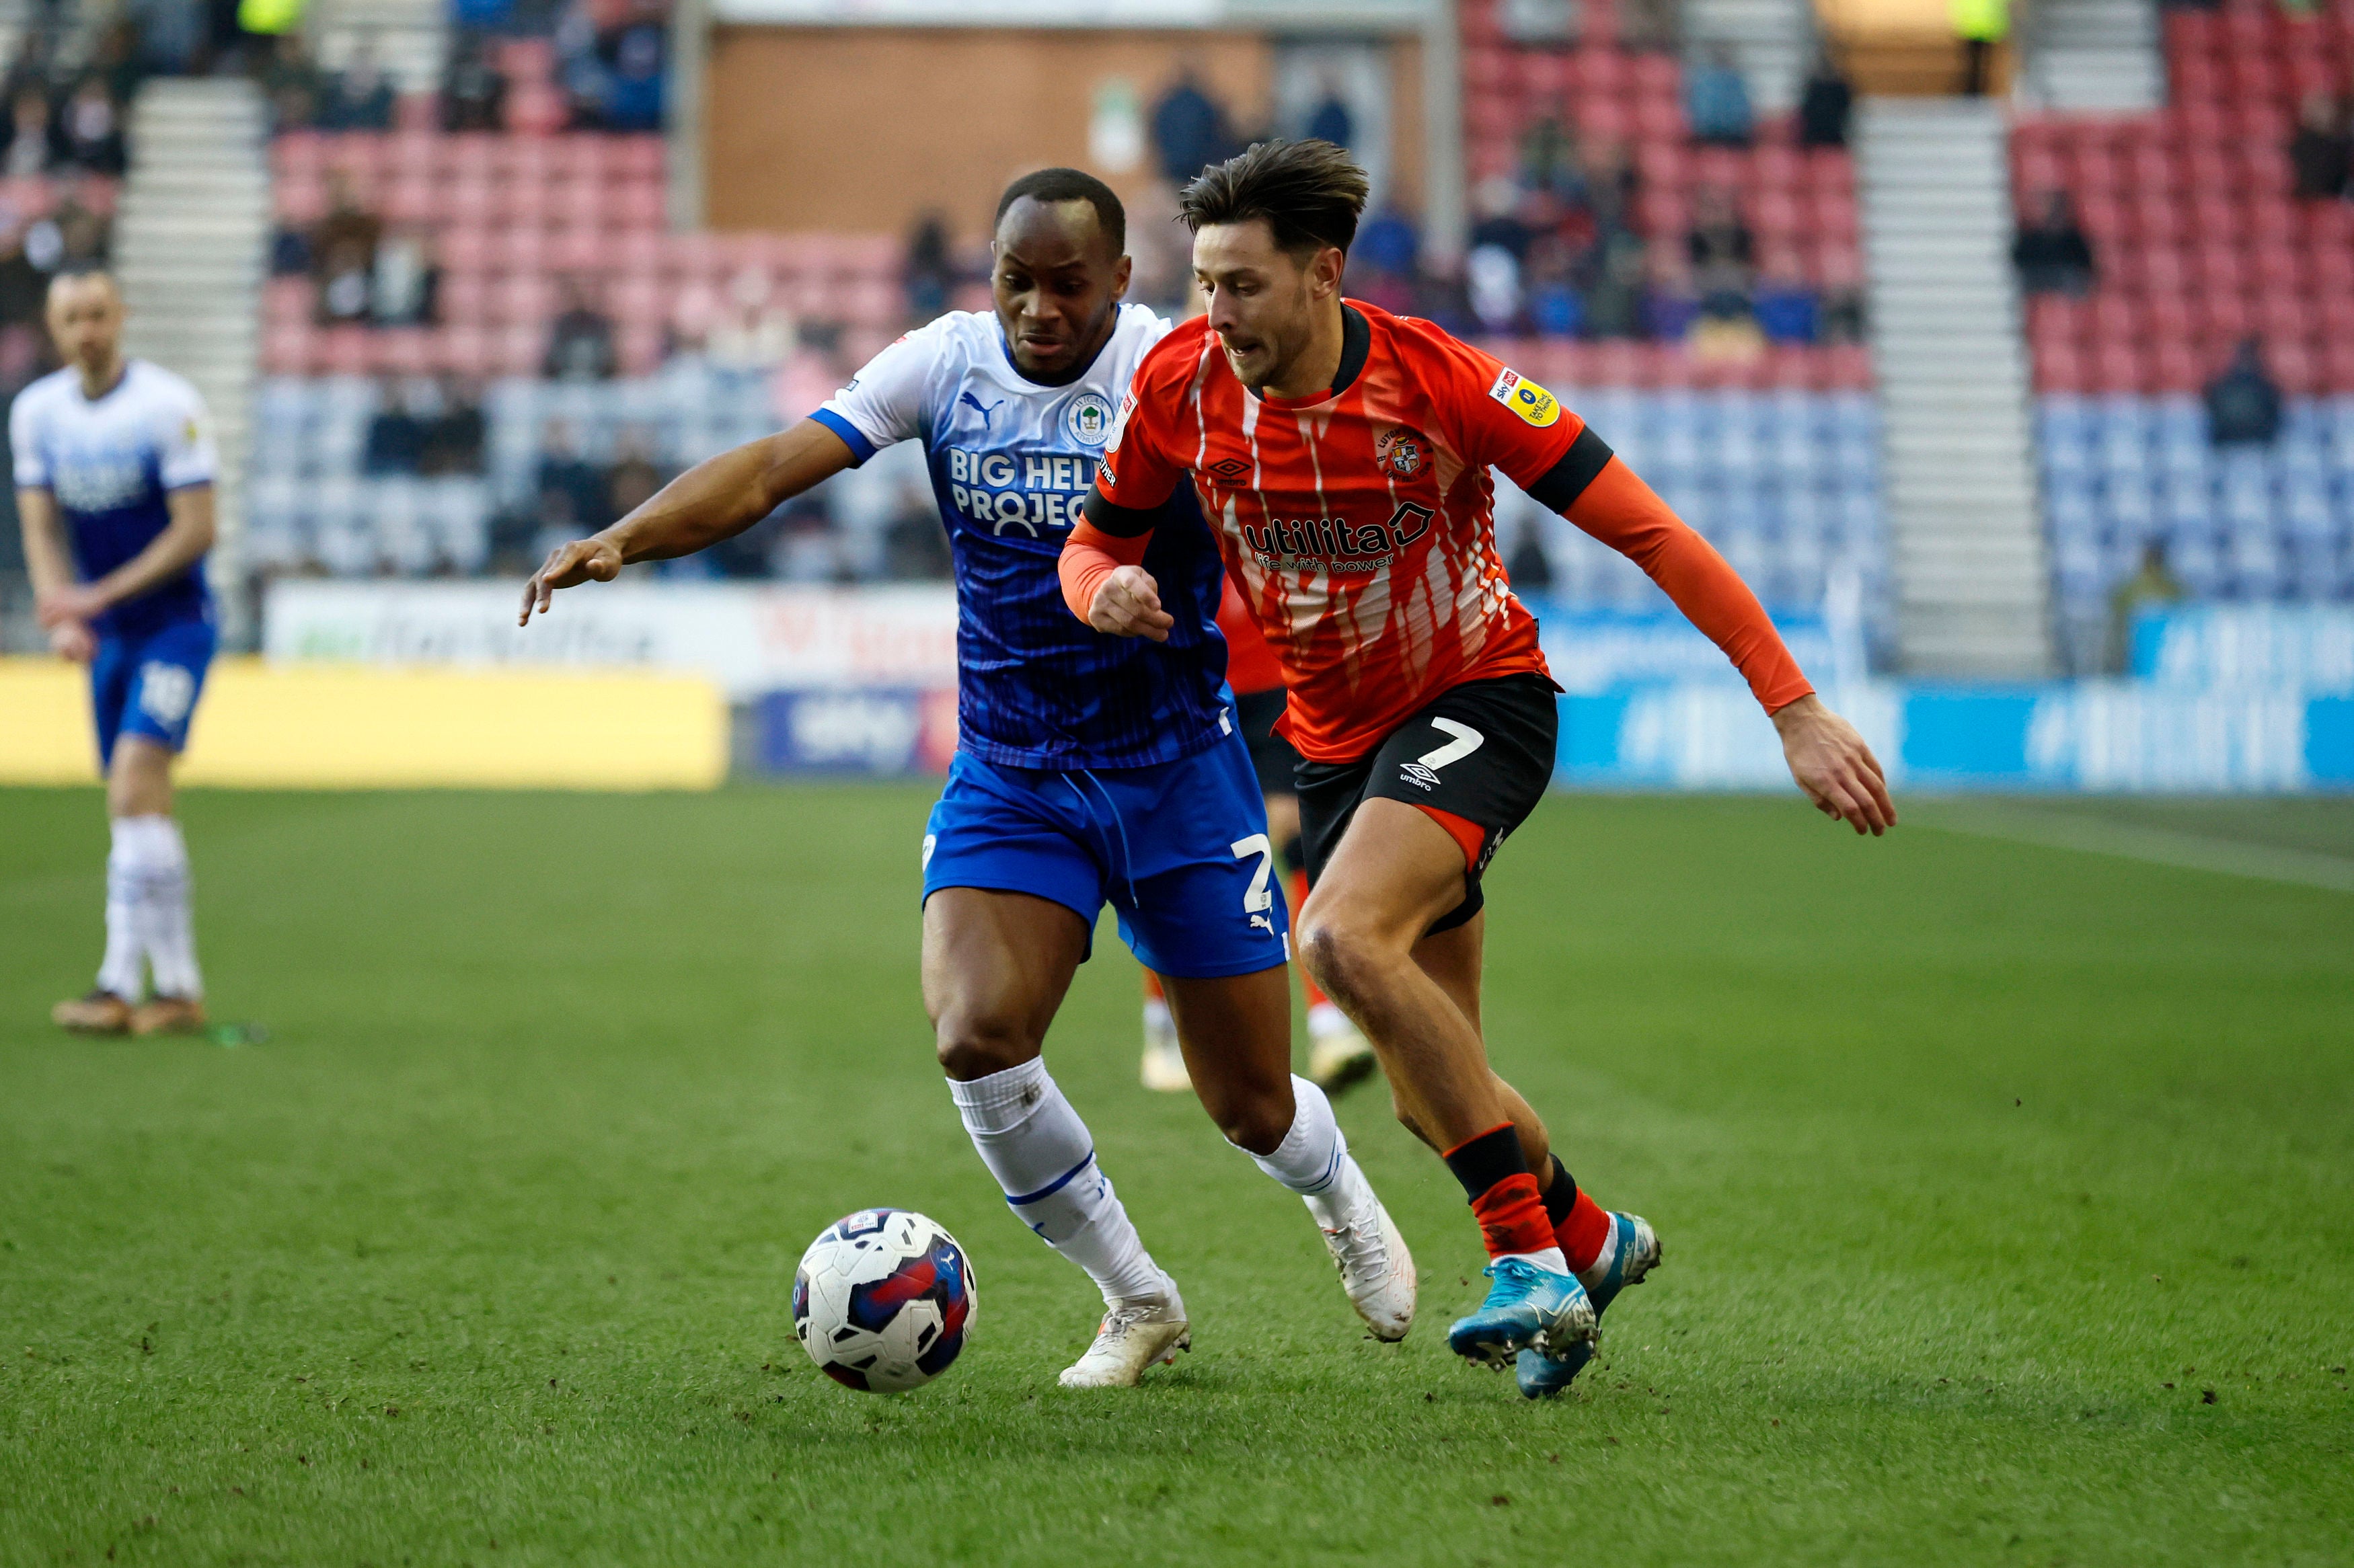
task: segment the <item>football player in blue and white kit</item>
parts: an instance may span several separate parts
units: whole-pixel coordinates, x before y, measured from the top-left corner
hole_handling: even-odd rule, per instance
[[[53,1009],[54,1022],[82,1033],[189,1032],[203,1027],[202,980],[194,948],[186,847],[173,814],[173,759],[183,747],[215,644],[211,605],[201,569],[214,538],[215,451],[206,408],[195,388],[170,371],[122,355],[122,300],[111,276],[94,271],[59,275],[49,289],[47,321],[66,366],[24,388],[9,413],[17,503],[38,618],[58,654],[90,664],[100,761],[106,774],[112,842],[108,860],[105,954],[92,991]]]
[[[1257,785],[1224,678],[1227,649],[1214,625],[1220,570],[1191,502],[1173,503],[1158,576],[1176,624],[1163,644],[1106,637],[1076,621],[1063,603],[1056,567],[1135,366],[1169,326],[1147,309],[1121,304],[1129,272],[1121,204],[1097,179],[1054,168],[1015,181],[1001,200],[992,254],[993,313],[951,313],[891,344],[808,421],[703,462],[610,529],[557,549],[525,590],[524,623],[560,588],[613,578],[626,563],[685,555],[746,529],[790,497],[903,439],[923,441],[953,556],[960,611],[960,747],[925,835],[922,980],[939,1058],[965,1128],[1018,1218],[1095,1279],[1108,1308],[1092,1346],[1060,1379],[1066,1387],[1126,1385],[1191,1341],[1179,1288],[1149,1255],[1098,1162],[1091,1135],[1043,1064],[1040,1046],[1108,900],[1138,959],[1163,976],[1193,1086],[1222,1131],[1308,1206],[1324,1234],[1351,1298],[1378,1339],[1402,1338],[1413,1319],[1416,1276],[1405,1244],[1352,1157],[1322,1091],[1291,1074],[1287,920]]]

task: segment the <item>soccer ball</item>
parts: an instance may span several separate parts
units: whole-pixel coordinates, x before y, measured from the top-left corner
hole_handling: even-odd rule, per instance
[[[920,1387],[949,1368],[963,1349],[978,1303],[971,1266],[956,1240],[935,1222],[915,1212],[875,1208],[850,1214],[822,1232],[801,1258],[791,1294],[795,1335],[816,1365],[834,1381],[859,1391],[896,1393]]]

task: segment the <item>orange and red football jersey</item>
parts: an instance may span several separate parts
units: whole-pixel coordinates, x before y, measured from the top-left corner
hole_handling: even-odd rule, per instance
[[[1238,382],[1205,317],[1182,323],[1153,347],[1138,367],[1095,480],[1107,523],[1158,506],[1189,478],[1231,576],[1278,661],[1291,698],[1280,728],[1308,759],[1342,762],[1364,754],[1437,694],[1463,682],[1546,670],[1534,618],[1511,592],[1495,541],[1491,467],[1641,565],[1694,622],[1729,654],[1769,711],[1811,691],[1758,602],[1727,564],[1546,390],[1435,325],[1349,302],[1340,390],[1304,399],[1257,396]],[[1112,531],[1082,524],[1066,552],[1097,552]]]

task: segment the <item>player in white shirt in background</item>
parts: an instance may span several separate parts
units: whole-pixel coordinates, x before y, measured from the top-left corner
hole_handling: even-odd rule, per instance
[[[46,320],[66,366],[24,389],[9,413],[16,500],[38,618],[57,654],[90,665],[99,757],[105,772],[112,844],[107,863],[106,947],[94,990],[53,1009],[53,1022],[80,1033],[186,1033],[204,1026],[203,987],[194,945],[186,848],[173,813],[173,761],[183,747],[216,640],[201,562],[215,539],[215,449],[203,400],[183,377],[121,352],[124,307],[114,278],[94,271],[58,275],[49,289]]]

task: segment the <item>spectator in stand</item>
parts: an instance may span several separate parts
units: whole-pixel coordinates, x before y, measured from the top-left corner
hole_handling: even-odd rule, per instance
[[[150,70],[140,57],[137,24],[128,16],[120,16],[101,29],[86,70],[103,81],[112,101],[119,105],[129,104]]]
[[[2133,622],[2143,609],[2182,602],[2187,591],[2170,571],[2163,541],[2151,541],[2144,546],[2138,570],[2113,591],[2105,669],[2112,674],[2126,673],[2129,662]]]
[[[1749,360],[1762,351],[1766,341],[1755,313],[1755,237],[1742,219],[1729,193],[1706,186],[1696,194],[1693,223],[1687,236],[1686,250],[1699,310],[1688,331],[1688,341],[1695,355],[1702,358]]]
[[[319,317],[323,323],[349,323],[366,320],[371,313],[376,248],[382,238],[383,227],[380,219],[359,205],[349,175],[339,170],[330,176],[330,209],[313,232],[311,245]]]
[[[277,39],[269,65],[262,77],[261,86],[270,114],[273,132],[311,127],[321,123],[329,85],[310,54],[304,39],[299,32],[289,32]]]
[[[440,270],[429,229],[406,225],[387,232],[376,247],[370,284],[370,314],[376,324],[390,326],[427,325],[436,319]]]
[[[1620,0],[1617,9],[1621,41],[1630,50],[1670,53],[1678,49],[1681,40],[1680,8],[1676,0]]]
[[[1543,593],[1553,587],[1553,574],[1544,546],[1543,530],[1540,524],[1524,516],[1518,529],[1518,537],[1506,560],[1506,572],[1509,584],[1516,593]]]
[[[504,107],[507,83],[489,61],[487,40],[479,35],[462,34],[454,37],[443,80],[441,111],[443,130],[452,132],[504,130]]]
[[[554,418],[545,426],[535,484],[535,515],[544,542],[537,544],[537,554],[541,559],[557,543],[596,531],[613,519],[607,511],[608,493],[604,476],[578,452],[569,423]]]
[[[2090,243],[2075,217],[2071,195],[2056,188],[2046,194],[2042,216],[2033,223],[2020,226],[2011,253],[2023,290],[2030,293],[2054,292],[2078,299],[2091,291],[2098,272]]]
[[[1755,250],[1754,234],[1744,222],[1730,194],[1719,187],[1701,187],[1695,194],[1692,222],[1687,235],[1686,251],[1703,314],[1724,320],[1750,318],[1754,298]]]
[[[1846,146],[1854,96],[1850,83],[1843,77],[1827,44],[1818,54],[1816,62],[1804,88],[1799,111],[1799,144],[1805,148]]]
[[[27,253],[26,242],[33,225],[17,222],[13,213],[7,213],[5,227],[0,227],[0,327],[22,325],[39,329],[43,323],[50,273],[33,264]]]
[[[2278,438],[2283,414],[2282,394],[2265,368],[2257,339],[2243,338],[2229,367],[2206,387],[2204,396],[2211,443],[2217,447],[2271,444]]]
[[[206,19],[200,0],[132,0],[125,9],[135,37],[134,59],[142,73],[177,76],[191,73],[205,41]]]
[[[726,303],[706,334],[705,347],[710,363],[722,369],[765,370],[781,365],[795,345],[797,336],[793,318],[775,301],[772,278],[764,269],[746,267],[729,281]]]
[[[373,43],[364,37],[356,43],[344,69],[334,76],[323,101],[320,123],[323,129],[341,131],[387,131],[394,124],[396,100],[393,85],[378,61]]]
[[[1567,195],[1579,192],[1583,180],[1578,144],[1566,104],[1558,101],[1532,122],[1522,137],[1520,151],[1520,178],[1526,187]]]
[[[1127,203],[1129,244],[1133,265],[1129,299],[1168,314],[1182,315],[1189,311],[1193,284],[1190,235],[1178,219],[1176,191],[1167,180],[1151,179]]]
[[[631,426],[619,432],[616,442],[616,460],[605,475],[605,514],[613,518],[622,517],[653,496],[666,481],[652,459],[650,439],[642,428]]]
[[[27,233],[26,243],[27,257],[46,272],[85,270],[105,265],[111,251],[111,220],[88,207],[70,190],[45,217],[36,221]]]
[[[909,318],[916,323],[928,323],[947,311],[956,279],[949,237],[944,218],[936,210],[921,215],[910,238],[902,274]]]
[[[468,381],[451,376],[441,382],[441,412],[425,425],[419,463],[419,471],[428,477],[483,473],[485,470],[486,423],[479,389]]]
[[[1633,210],[1639,180],[1630,150],[1623,141],[1606,137],[1589,137],[1583,141],[1579,196],[1602,231],[1616,228],[1634,229]]]
[[[1511,335],[1520,332],[1523,319],[1520,260],[1502,245],[1491,243],[1475,246],[1465,258],[1466,284],[1470,308],[1483,331],[1496,335]]]
[[[380,406],[369,421],[361,464],[363,474],[376,477],[416,474],[420,471],[427,425],[409,407],[405,387],[398,379],[387,377],[380,384]]]
[[[119,111],[103,78],[86,77],[69,96],[59,116],[58,148],[64,166],[112,178],[122,175],[126,166],[125,144]]]
[[[662,0],[630,0],[625,19],[599,37],[598,56],[606,75],[601,126],[616,132],[642,132],[658,130],[663,125],[667,32]]]
[[[52,116],[48,96],[37,84],[19,87],[11,99],[10,135],[4,154],[0,154],[0,178],[32,178],[45,174],[56,162],[58,151],[53,137]]]
[[[1352,252],[1351,293],[1395,314],[1412,314],[1416,312],[1415,292],[1419,268],[1419,236],[1414,221],[1393,198],[1386,199],[1360,229]]]
[[[1466,239],[1470,249],[1493,246],[1508,252],[1516,263],[1525,255],[1533,235],[1521,215],[1521,194],[1511,179],[1499,175],[1481,182],[1474,195],[1475,220]]]
[[[1606,339],[1638,338],[1643,335],[1647,254],[1642,240],[1623,227],[1606,226],[1596,247],[1593,277],[1585,292],[1585,329],[1592,337]]]
[[[2354,177],[2354,132],[2349,132],[2347,106],[2327,91],[2307,92],[2302,102],[2297,129],[2289,144],[2288,153],[2294,177],[2294,193],[2299,199],[2315,200],[2346,196],[2349,194],[2349,177]]]
[[[580,381],[610,379],[618,371],[613,323],[597,308],[586,285],[578,278],[565,278],[560,286],[564,308],[552,323],[549,343],[541,372],[547,379]]]
[[[1162,175],[1181,187],[1197,176],[1206,165],[1226,157],[1230,138],[1225,113],[1200,84],[1194,68],[1188,62],[1153,110],[1150,123],[1152,140]]]
[[[1729,45],[1720,42],[1710,45],[1703,60],[1687,68],[1685,91],[1687,119],[1695,140],[1705,144],[1747,147],[1755,134],[1755,115],[1746,82],[1738,69]]]
[[[1328,142],[1343,148],[1352,147],[1354,132],[1353,117],[1335,79],[1327,74],[1321,81],[1320,100],[1306,122],[1306,137]]]

